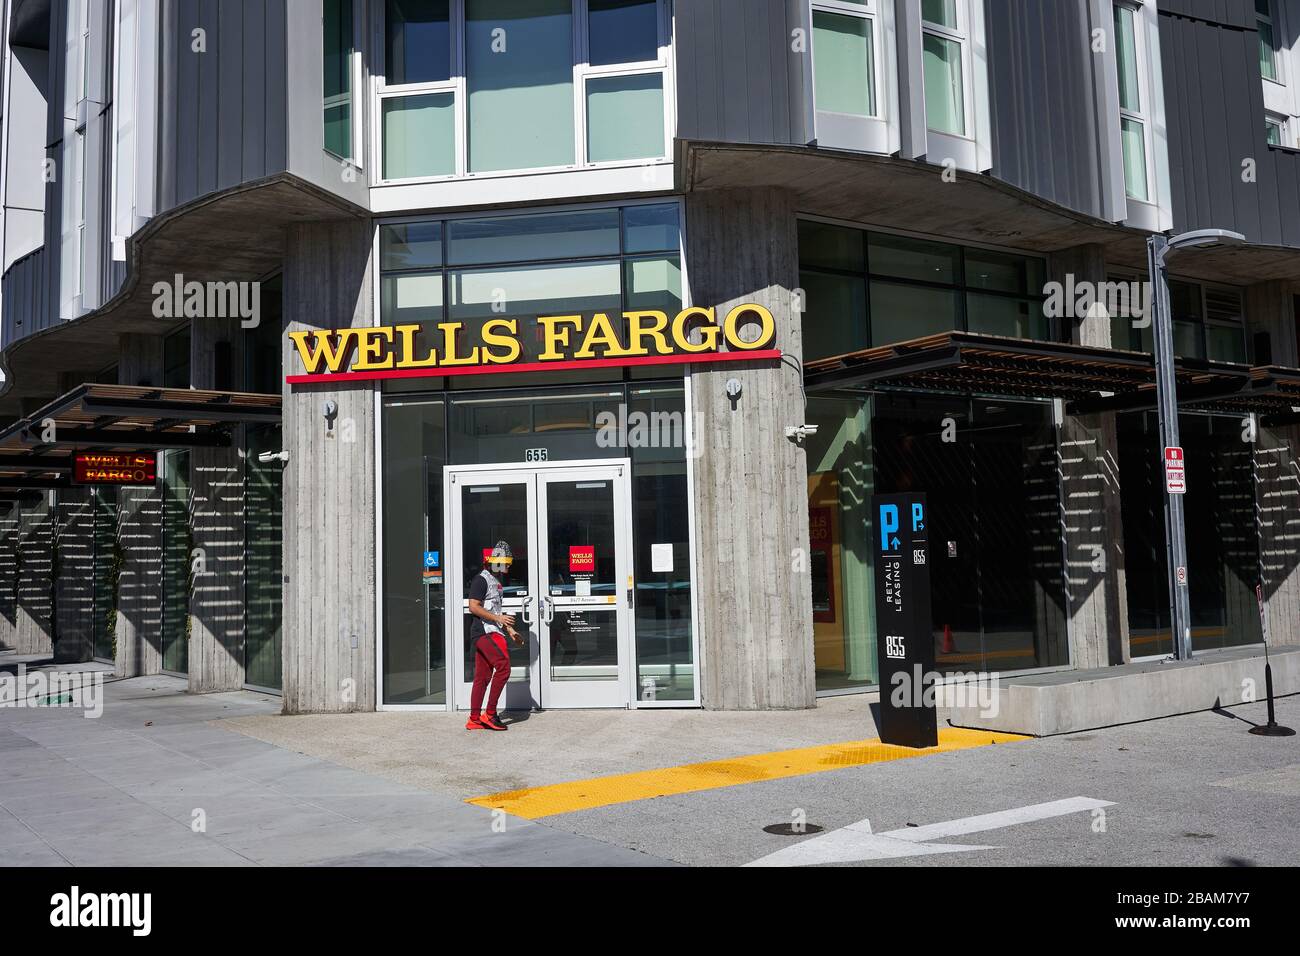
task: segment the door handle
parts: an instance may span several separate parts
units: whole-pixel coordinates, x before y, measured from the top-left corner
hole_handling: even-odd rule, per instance
[[[532,627],[535,623],[535,618],[532,613],[533,603],[533,598],[527,598],[523,603],[520,617],[524,624]]]
[[[554,604],[548,596],[542,596],[540,599],[542,606],[542,622],[548,625],[552,622],[554,615]]]

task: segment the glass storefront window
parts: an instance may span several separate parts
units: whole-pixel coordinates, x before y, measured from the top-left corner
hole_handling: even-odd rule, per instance
[[[383,704],[445,704],[448,678],[444,627],[446,591],[441,556],[446,549],[443,538],[442,467],[446,459],[445,404],[441,398],[388,402],[383,409],[383,649]],[[427,555],[438,554],[439,567],[431,567]]]
[[[878,344],[910,340],[931,334],[960,328],[960,303],[956,291],[881,281],[871,281],[870,286],[870,319],[872,344]]]
[[[282,534],[283,520],[283,465],[276,460],[265,464],[258,459],[261,452],[279,452],[282,446],[280,425],[261,425],[248,428],[248,453],[246,457],[244,488],[245,501],[244,546],[246,629],[244,653],[245,683],[252,686],[278,690],[282,686],[283,590]]]
[[[623,213],[624,253],[638,253],[660,251],[678,251],[680,246],[679,207],[675,204],[658,205],[649,204],[625,207]]]
[[[442,574],[430,574],[428,555],[435,551],[444,571],[443,468],[448,465],[524,462],[530,450],[545,448],[547,462],[630,457],[635,581],[634,618],[638,699],[645,701],[691,701],[696,693],[691,603],[690,501],[687,489],[687,424],[682,384],[661,382],[596,388],[570,387],[414,396],[388,399],[383,408],[383,703],[388,704],[442,704],[447,702],[445,601],[457,595],[455,577],[449,593]],[[528,559],[516,545],[516,568]],[[671,569],[663,569],[663,555],[671,550]],[[523,543],[527,537],[516,529],[514,537]],[[525,678],[527,661],[517,661]]]
[[[876,233],[868,233],[868,267],[873,275],[950,285],[956,283],[959,267],[959,247],[930,241]]]
[[[1052,323],[1043,310],[1045,266],[1043,259],[805,220],[799,221],[800,286],[804,292],[803,337],[805,361],[913,339],[948,330],[961,330],[1050,341],[1054,335]]]
[[[1239,417],[1184,414],[1179,415],[1180,442],[1187,458],[1186,512],[1197,517],[1186,524],[1193,649],[1197,651],[1262,642],[1254,588],[1259,578],[1259,548],[1252,458],[1254,445],[1242,441]],[[1168,654],[1172,647],[1164,531],[1164,476],[1154,412],[1139,412],[1117,415],[1120,472],[1123,476],[1122,512],[1124,532],[1125,572],[1132,657]]]
[[[619,209],[610,207],[578,211],[453,220],[448,223],[448,264],[453,265],[469,265],[583,258],[616,255],[619,251]]]
[[[822,692],[874,685],[878,682],[871,535],[871,497],[874,491],[873,456],[870,426],[870,399],[865,395],[810,396],[807,411],[808,421],[818,425],[818,432],[807,440],[810,547],[809,560],[812,581],[814,648],[817,691]]]
[[[172,450],[162,453],[162,499],[161,532],[162,569],[162,670],[186,674],[188,665],[189,609],[192,537],[190,518],[190,455],[188,451]]]

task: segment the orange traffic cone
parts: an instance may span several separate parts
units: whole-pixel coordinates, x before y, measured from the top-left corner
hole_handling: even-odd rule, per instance
[[[943,631],[942,653],[947,654],[955,653],[957,649],[952,637],[952,631],[950,625],[945,624]]]

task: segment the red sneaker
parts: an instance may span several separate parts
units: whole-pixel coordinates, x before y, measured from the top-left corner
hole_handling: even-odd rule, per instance
[[[496,715],[486,713],[481,716],[480,721],[482,728],[497,731],[504,731],[508,728],[497,719]]]
[[[484,725],[480,717],[470,716],[465,726],[465,730],[472,730],[485,729]]]

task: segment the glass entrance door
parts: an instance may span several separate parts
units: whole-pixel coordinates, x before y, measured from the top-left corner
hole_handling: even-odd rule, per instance
[[[457,601],[449,601],[448,633],[452,636],[451,655],[455,660],[455,706],[467,710],[475,668],[467,590],[474,577],[482,572],[484,558],[499,540],[510,544],[514,560],[503,584],[504,613],[516,616],[516,629],[527,638],[525,647],[510,646],[512,672],[499,707],[511,709],[627,706],[631,692],[631,596],[630,467],[627,461],[586,465],[555,463],[528,469],[448,468],[445,479],[450,548],[447,573],[457,576],[446,586],[459,588]]]

